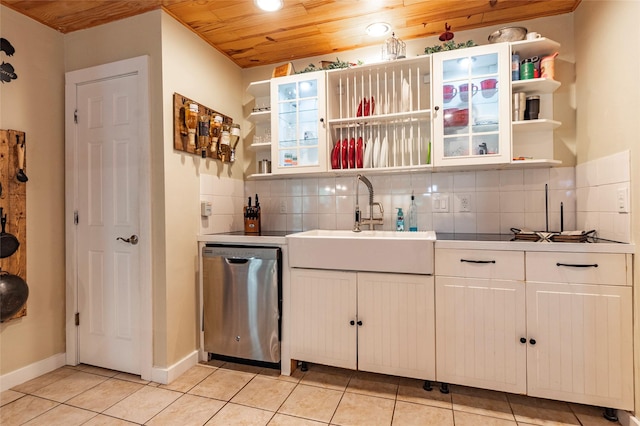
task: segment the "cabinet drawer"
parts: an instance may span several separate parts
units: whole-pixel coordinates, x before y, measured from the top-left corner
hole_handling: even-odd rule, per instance
[[[474,250],[442,249],[437,249],[435,257],[435,272],[436,276],[451,276],[496,279],[501,279],[524,280],[524,252],[512,251]]]
[[[526,252],[526,281],[590,284],[631,285],[631,264],[627,262],[627,254],[595,253],[531,252]]]

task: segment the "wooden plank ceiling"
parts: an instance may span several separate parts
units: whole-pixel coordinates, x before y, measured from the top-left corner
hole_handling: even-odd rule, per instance
[[[289,61],[312,56],[330,54],[361,47],[382,44],[382,40],[365,35],[365,28],[369,23],[380,21],[389,23],[399,38],[406,40],[436,35],[444,32],[446,22],[453,32],[572,12],[582,0],[284,0],[284,7],[278,12],[263,12],[253,5],[253,0],[85,0],[60,1],[0,0],[1,4],[59,31],[66,33],[88,28],[161,8],[199,35],[210,44],[243,68]]]

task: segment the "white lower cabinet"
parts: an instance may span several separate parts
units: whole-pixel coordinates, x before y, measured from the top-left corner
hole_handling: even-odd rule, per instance
[[[443,250],[436,250],[436,356],[437,362],[436,375],[437,381],[517,393],[526,393],[526,344],[520,341],[526,337],[525,314],[524,253],[520,252],[477,250]],[[451,276],[439,276],[440,271]]]
[[[436,377],[438,381],[524,394],[532,396],[627,410],[633,409],[633,347],[632,318],[631,257],[624,254],[603,254],[536,252],[496,252],[481,250],[458,250],[436,249]],[[513,272],[524,269],[526,264],[526,283]],[[453,276],[439,276],[441,269]],[[535,281],[542,279],[556,282]]]
[[[434,281],[432,276],[418,275],[332,271],[326,270],[291,269],[291,355],[293,359],[352,369],[429,380],[435,379]]]
[[[524,312],[525,300],[525,289],[523,281],[498,280],[451,277],[437,277],[436,284],[436,336],[437,380],[441,382],[461,384],[476,387],[518,393],[526,393],[526,345],[519,340],[526,337],[526,329]]]
[[[622,254],[546,253],[527,253],[527,332],[529,340],[527,358],[528,395],[627,410],[633,410],[633,354],[631,266],[631,256]],[[555,271],[553,282],[536,282],[551,271]]]

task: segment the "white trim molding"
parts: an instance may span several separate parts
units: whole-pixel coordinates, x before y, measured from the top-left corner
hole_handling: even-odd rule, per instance
[[[640,426],[640,420],[634,416],[629,412],[623,410],[619,410],[618,409],[617,414],[619,421],[622,426]]]
[[[66,355],[65,353],[60,353],[31,364],[0,376],[0,392],[2,392],[52,371],[65,365]]]
[[[185,372],[198,363],[198,351],[195,350],[174,364],[166,368],[152,367],[151,380],[154,382],[162,384],[169,384]]]

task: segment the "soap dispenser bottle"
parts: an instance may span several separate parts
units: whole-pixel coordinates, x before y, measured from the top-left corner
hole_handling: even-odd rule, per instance
[[[412,192],[411,199],[411,203],[409,207],[408,214],[408,227],[410,232],[417,232],[418,230],[417,219],[417,207],[415,203],[415,198]]]
[[[402,210],[402,208],[397,208],[398,212],[397,213],[396,227],[396,231],[404,231],[404,214]]]

